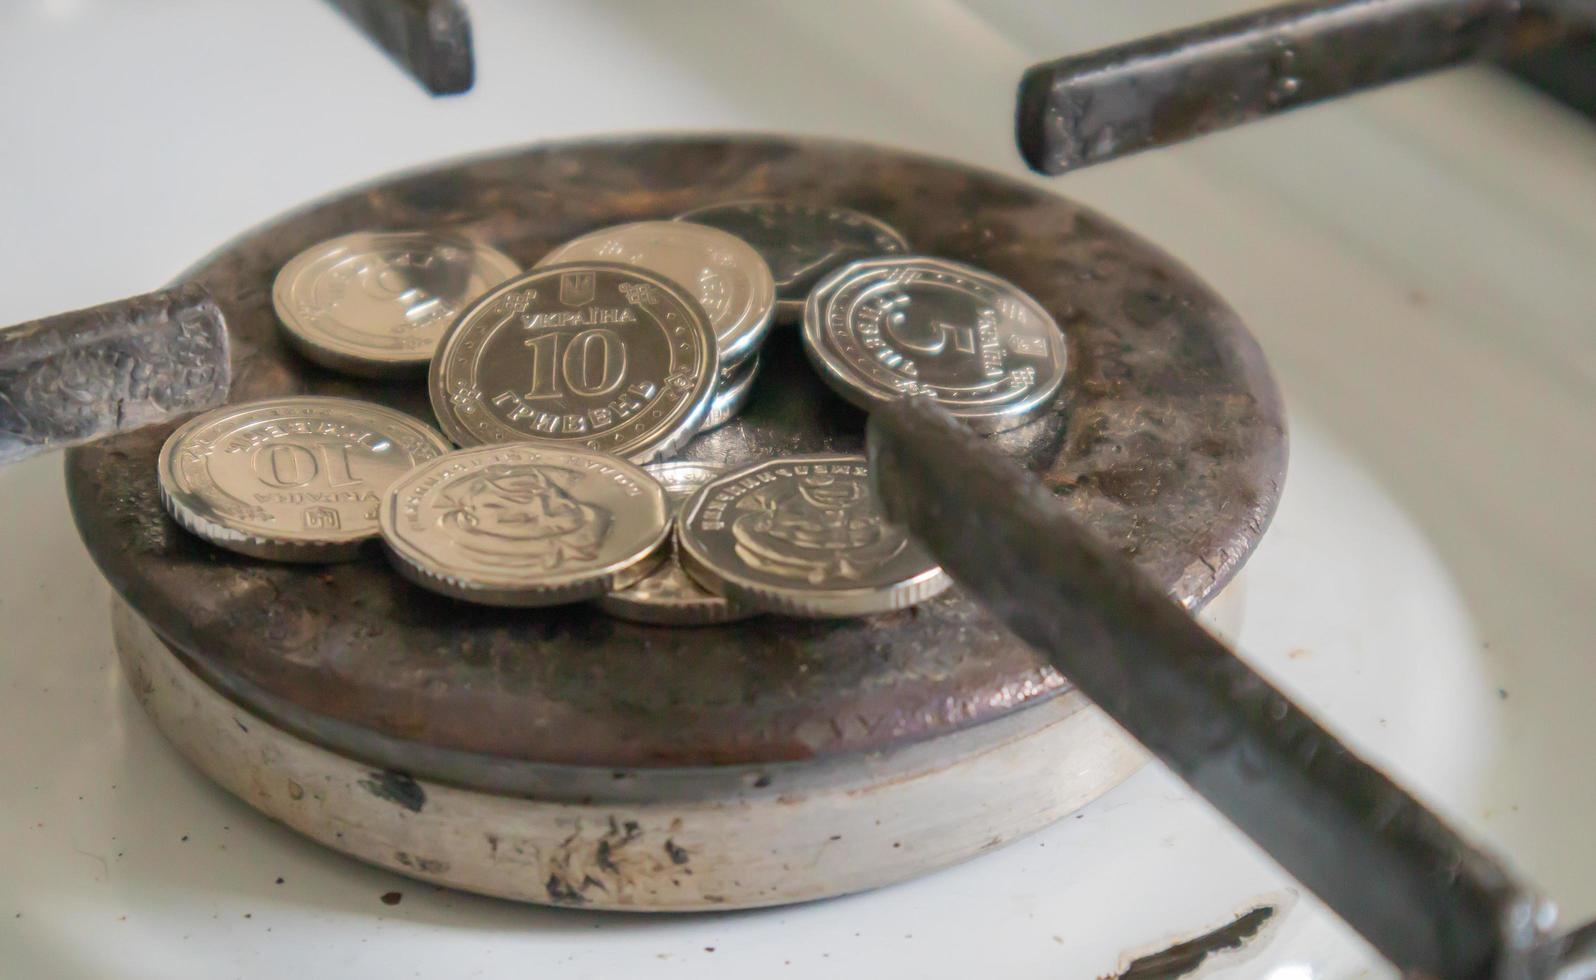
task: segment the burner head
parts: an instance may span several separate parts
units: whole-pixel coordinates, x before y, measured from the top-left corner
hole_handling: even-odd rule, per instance
[[[199,677],[251,711],[322,746],[458,786],[504,786],[554,765],[607,780],[610,769],[809,763],[936,738],[1056,697],[1071,685],[955,587],[914,609],[838,622],[771,617],[686,629],[621,621],[586,606],[514,611],[471,606],[427,593],[396,575],[377,554],[348,564],[291,566],[235,556],[183,532],[161,508],[155,457],[171,427],[157,427],[70,452],[67,465],[71,503],[87,546],[118,592]],[[1038,419],[991,438],[1044,477],[1063,507],[1129,556],[1187,607],[1201,607],[1241,566],[1268,524],[1282,485],[1286,454],[1282,406],[1259,350],[1231,310],[1177,261],[1072,202],[1003,176],[877,147],[824,141],[712,137],[555,144],[431,170],[339,196],[244,235],[188,273],[225,311],[232,341],[235,402],[300,393],[370,398],[431,421],[424,384],[359,382],[320,368],[289,348],[272,312],[271,285],[281,267],[304,248],[354,230],[396,228],[447,231],[491,244],[528,267],[556,245],[598,228],[669,217],[723,200],[772,199],[854,208],[896,227],[919,253],[981,268],[1025,291],[1061,326],[1068,346],[1062,393]],[[833,393],[810,367],[796,331],[776,328],[762,350],[759,378],[737,422],[697,436],[678,458],[723,466],[778,455],[861,453],[865,415]]]

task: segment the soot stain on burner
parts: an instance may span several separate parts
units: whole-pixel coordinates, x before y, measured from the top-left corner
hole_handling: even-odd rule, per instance
[[[545,885],[545,889],[550,901],[556,904],[581,905],[586,904],[588,900],[581,890],[594,884],[601,884],[590,876],[586,877],[579,888],[574,887],[557,873],[551,873]]]
[[[688,851],[684,848],[675,844],[672,839],[667,839],[664,844],[664,849],[672,863],[679,866],[689,863],[690,859]]]
[[[1138,957],[1122,972],[1117,975],[1116,980],[1171,980],[1191,974],[1212,955],[1240,948],[1257,935],[1276,913],[1276,905],[1264,904],[1249,910],[1225,925],[1196,937],[1177,943],[1158,952]]]
[[[394,857],[397,862],[403,866],[430,873],[442,873],[448,870],[449,864],[445,861],[413,855],[405,851],[395,851]]]
[[[360,785],[372,795],[403,807],[413,812],[420,812],[426,803],[426,793],[415,780],[407,774],[390,770],[371,773],[371,778],[360,781]]]

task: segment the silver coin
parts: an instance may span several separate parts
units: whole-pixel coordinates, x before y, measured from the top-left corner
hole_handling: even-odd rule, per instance
[[[460,446],[529,440],[595,449],[641,463],[674,452],[697,432],[713,397],[717,370],[716,341],[702,306],[671,280],[640,268],[610,263],[576,263],[533,269],[490,292],[459,317],[439,345],[428,379],[433,408],[445,433]]]
[[[806,351],[826,382],[843,397],[866,410],[905,395],[926,395],[979,431],[994,432],[1017,427],[1045,412],[1061,386],[1066,369],[1066,339],[1048,312],[1018,287],[979,269],[935,257],[862,259],[834,272],[818,285],[807,301],[803,328]]]
[[[273,304],[288,339],[306,358],[333,369],[364,376],[389,376],[424,372],[443,333],[459,312],[496,284],[522,271],[512,259],[489,246],[456,236],[417,231],[350,234],[326,241],[299,253],[280,270],[273,287]]]
[[[652,572],[664,556],[661,548],[669,534],[671,513],[661,484],[637,466],[605,454],[581,448],[519,442],[455,451],[414,469],[387,490],[380,513],[381,534],[400,574],[427,589],[477,603],[505,606],[547,606],[583,600],[630,585]]]
[[[176,521],[188,530],[216,544],[247,555],[285,561],[325,561],[355,558],[362,542],[377,535],[381,495],[388,485],[418,464],[437,458],[449,449],[440,435],[417,419],[379,405],[342,398],[299,396],[228,406],[197,416],[176,430],[163,444],[157,468],[163,502]]]
[[[901,232],[871,215],[846,207],[762,199],[713,204],[681,214],[677,219],[715,227],[739,237],[758,251],[770,267],[777,290],[777,318],[787,323],[800,320],[806,298],[817,282],[834,269],[860,258],[908,253],[910,247]]]
[[[900,529],[884,521],[869,484],[867,462],[862,456],[795,456],[756,463],[711,480],[686,504],[677,519],[678,548],[683,566],[699,584],[740,604],[766,611],[813,617],[857,616],[906,608],[942,592],[951,582],[937,564]]]
[[[718,229],[683,222],[653,221],[626,224],[598,230],[563,244],[539,261],[538,266],[575,261],[619,262],[643,268],[675,281],[693,293],[709,315],[717,340],[722,369],[739,364],[757,350],[772,322],[776,291],[769,268],[752,246]]]
[[[703,588],[683,570],[673,544],[670,555],[648,576],[627,589],[611,592],[595,601],[599,609],[618,618],[656,625],[689,626],[731,622],[757,615],[756,611],[739,606]],[[649,464],[645,469],[661,483],[674,514],[702,486],[723,471],[718,467],[683,461]]]
[[[753,391],[759,367],[759,359],[757,354],[753,359],[721,374],[711,406],[699,430],[700,433],[709,431],[730,422],[739,415],[749,400]]]

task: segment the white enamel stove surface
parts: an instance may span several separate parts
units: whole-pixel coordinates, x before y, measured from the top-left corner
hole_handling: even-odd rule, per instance
[[[1058,181],[1055,186],[1100,208],[1187,261],[1241,310],[1271,356],[1293,411],[1293,462],[1282,511],[1251,566],[1243,651],[1349,739],[1513,861],[1577,918],[1596,915],[1596,853],[1584,835],[1596,803],[1596,770],[1580,763],[1594,744],[1596,525],[1589,517],[1595,416],[1596,129],[1480,71],[1437,78]],[[106,588],[79,546],[63,503],[57,457],[0,470],[0,735],[0,972],[9,977],[488,977],[729,976],[1095,977],[1265,901],[1282,909],[1254,942],[1206,967],[1214,976],[1286,978],[1388,976],[1364,947],[1166,774],[1151,768],[1063,824],[969,864],[878,893],[763,913],[659,919],[543,910],[437,890],[345,860],[263,820],[199,776],[162,742],[123,684],[110,649]],[[9,1],[0,11],[0,322],[13,322],[152,288],[238,232],[305,200],[399,168],[536,139],[605,131],[740,128],[871,138],[1019,173],[1010,142],[1012,88],[1026,63],[1251,5],[1237,0],[1058,1],[998,0],[738,0],[690,5],[473,0],[479,84],[467,98],[432,102],[317,0]]]

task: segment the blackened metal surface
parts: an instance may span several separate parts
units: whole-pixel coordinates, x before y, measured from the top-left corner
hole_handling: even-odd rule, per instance
[[[1021,81],[1017,113],[1017,139],[1028,165],[1042,173],[1056,174],[1149,148],[1166,145],[1291,109],[1470,60],[1509,54],[1538,46],[1561,31],[1544,17],[1520,15],[1520,0],[1314,0],[1280,6],[1032,67]]]
[[[1069,687],[1062,676],[962,593],[950,592],[914,610],[857,620],[803,622],[771,617],[720,627],[686,629],[628,624],[582,607],[517,612],[467,606],[409,587],[378,558],[328,567],[296,567],[236,557],[182,532],[160,508],[153,463],[165,431],[151,429],[71,452],[67,462],[70,497],[84,540],[114,587],[204,679],[288,729],[342,745],[391,738],[397,754],[416,743],[502,760],[624,767],[758,763],[836,755],[943,734],[1052,696]],[[269,287],[280,264],[315,241],[364,228],[449,228],[483,238],[529,266],[555,244],[602,225],[670,216],[718,200],[771,197],[844,204],[894,224],[927,252],[985,267],[1032,293],[1067,331],[1071,368],[1056,410],[1033,424],[993,438],[1042,474],[1067,508],[1187,606],[1199,606],[1233,575],[1262,534],[1278,498],[1286,458],[1281,404],[1257,347],[1227,306],[1169,257],[1071,202],[996,175],[867,145],[748,137],[564,143],[437,169],[342,195],[243,236],[192,272],[226,310],[233,339],[236,401],[300,391],[371,398],[430,418],[424,385],[359,382],[316,368],[287,349],[274,322]],[[684,458],[724,464],[787,453],[860,451],[865,416],[832,395],[808,366],[795,332],[781,331],[766,344],[760,381],[741,417],[691,443]]]
[[[1505,66],[1523,81],[1589,117],[1596,120],[1596,38],[1586,36],[1550,46],[1511,60]]]
[[[43,451],[173,419],[181,415],[221,404],[227,396],[229,381],[228,335],[222,313],[202,286],[191,284],[0,329],[0,465]]]
[[[474,80],[474,62],[469,18],[460,0],[327,0],[433,95],[459,94],[470,90]]]
[[[883,407],[869,421],[872,474],[888,516],[907,525],[956,580],[1170,768],[1399,967],[1417,977],[1480,978],[1503,976],[1535,939],[1535,901],[1521,892],[1501,865],[1469,845],[1391,780],[1352,753],[1198,624],[1157,582],[1057,502],[1048,484],[1029,477],[923,398]]]
[[[1162,950],[1135,958],[1118,976],[1117,980],[1172,980],[1192,974],[1211,957],[1233,951],[1253,940],[1276,913],[1273,905],[1260,905],[1244,913],[1225,925],[1193,938],[1176,943]]]
[[[1585,923],[1545,945],[1539,952],[1543,954],[1531,965],[1537,971],[1529,975],[1536,977],[1548,977],[1554,980],[1589,980],[1596,975],[1596,921]]]

